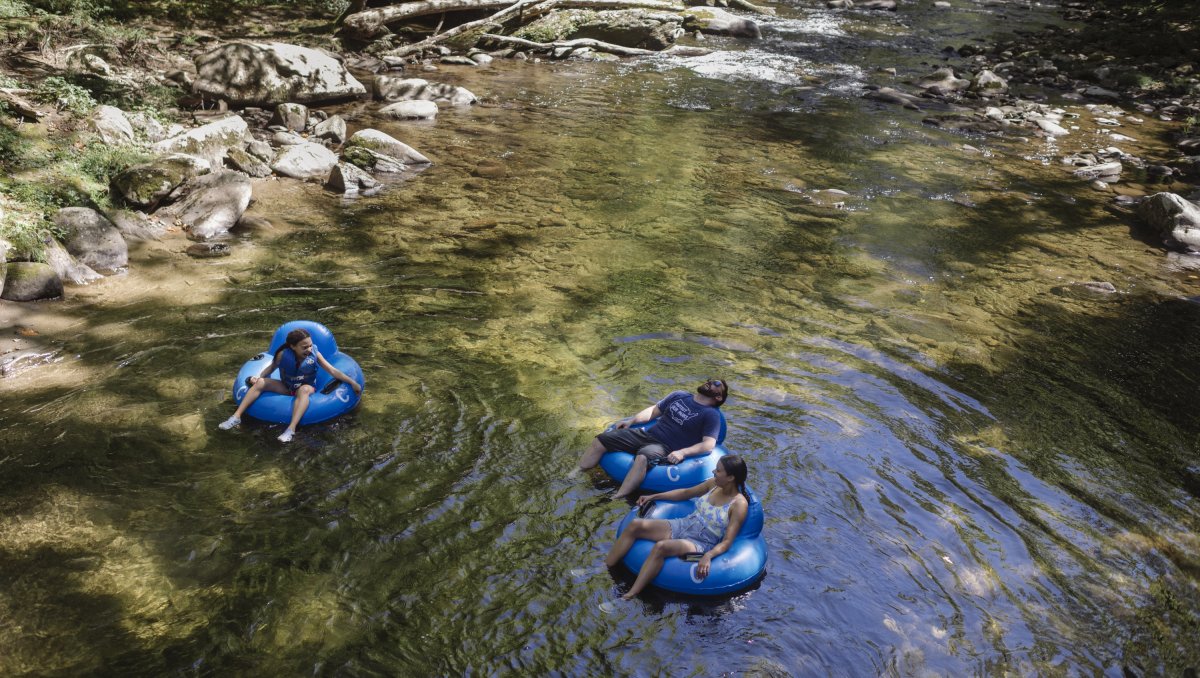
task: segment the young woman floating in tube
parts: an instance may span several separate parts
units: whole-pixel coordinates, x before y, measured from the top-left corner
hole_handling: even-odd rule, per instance
[[[295,329],[287,334],[286,343],[276,352],[272,361],[257,377],[249,377],[250,388],[232,416],[218,425],[221,430],[229,430],[240,425],[242,416],[264,390],[276,393],[293,396],[292,417],[288,426],[277,439],[286,444],[292,440],[297,426],[309,406],[309,398],[314,392],[318,366],[336,379],[347,384],[357,393],[361,393],[361,387],[355,381],[333,366],[318,352],[308,331],[304,329]],[[281,381],[268,377],[277,367],[280,371]]]
[[[683,517],[671,519],[634,519],[621,534],[606,557],[605,564],[610,568],[615,567],[629,551],[637,539],[656,541],[631,588],[622,598],[631,599],[637,595],[658,575],[666,558],[702,552],[695,574],[702,579],[708,576],[712,559],[729,549],[746,519],[749,505],[745,490],[748,468],[739,455],[728,455],[719,459],[712,478],[694,487],[640,496],[636,502],[640,506],[655,500],[677,501],[701,497],[694,512]]]

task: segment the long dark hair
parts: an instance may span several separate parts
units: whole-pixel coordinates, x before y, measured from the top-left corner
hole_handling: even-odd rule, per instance
[[[720,458],[718,462],[726,473],[733,477],[738,487],[739,492],[749,501],[745,483],[748,475],[748,468],[746,463],[740,455],[727,455]]]
[[[275,351],[274,360],[277,362],[280,358],[281,353],[286,349],[290,348],[304,339],[311,336],[307,329],[298,328],[289,332],[286,337],[284,345]],[[301,360],[300,356],[293,351],[297,366],[300,364]]]

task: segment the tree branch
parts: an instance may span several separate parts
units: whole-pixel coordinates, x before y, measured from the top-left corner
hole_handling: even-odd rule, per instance
[[[547,10],[558,4],[559,0],[520,0],[520,1],[484,19],[466,23],[450,29],[443,33],[429,37],[421,41],[386,52],[387,56],[403,57],[416,53],[436,44],[471,30],[491,24],[499,24],[513,15],[521,13],[528,8],[534,13],[539,13]]]
[[[386,25],[421,16],[446,12],[486,9],[511,6],[513,0],[422,0],[361,11],[347,16],[344,22],[344,29],[353,35],[363,38],[373,38],[382,34]],[[682,11],[685,5],[677,0],[562,0],[561,5],[565,7],[598,9],[615,8],[645,8],[669,11]]]

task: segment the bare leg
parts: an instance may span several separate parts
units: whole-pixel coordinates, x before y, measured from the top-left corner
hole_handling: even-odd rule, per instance
[[[233,417],[240,419],[244,413],[261,394],[264,390],[284,394],[291,393],[281,381],[269,378],[258,378],[250,387],[248,391],[234,413]]]
[[[611,549],[605,560],[606,566],[610,568],[615,567],[628,552],[637,539],[648,539],[656,542],[669,539],[671,534],[669,523],[665,520],[655,519],[634,519],[622,533]]]
[[[300,420],[308,408],[310,396],[315,392],[315,387],[308,385],[303,385],[297,391],[294,400],[292,410],[292,418],[286,430],[295,431]]]
[[[633,585],[627,593],[621,597],[627,600],[632,599],[642,591],[657,575],[667,557],[683,555],[697,550],[696,546],[690,541],[685,539],[669,539],[656,543],[641,568]]]
[[[637,453],[634,457],[633,462],[614,498],[622,498],[631,494],[636,491],[647,474],[648,466],[648,459],[643,455]]]
[[[602,443],[595,437],[591,443],[588,449],[581,457],[578,463],[579,469],[584,470],[594,468],[599,462],[601,458],[606,451]]]

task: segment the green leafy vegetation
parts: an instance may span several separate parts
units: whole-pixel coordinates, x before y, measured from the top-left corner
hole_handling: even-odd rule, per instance
[[[51,76],[42,81],[34,91],[34,96],[37,100],[55,104],[58,110],[69,112],[80,117],[87,116],[98,104],[87,89],[71,83],[61,77]]]

